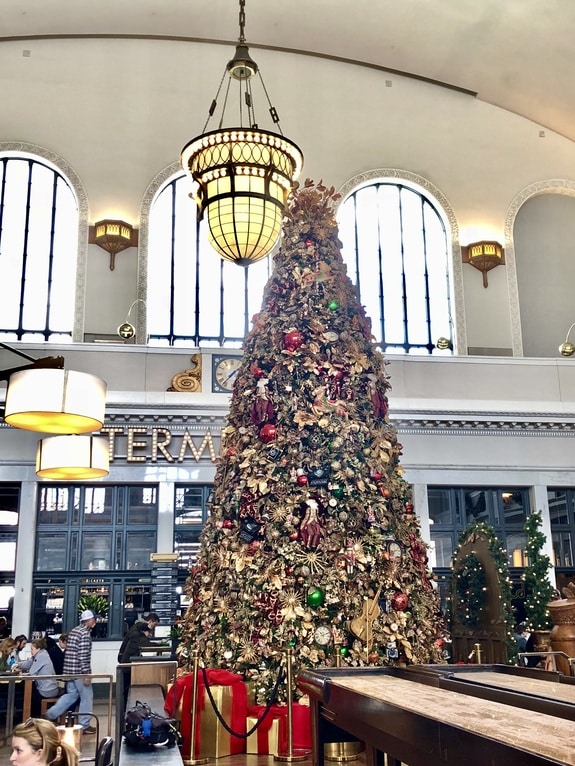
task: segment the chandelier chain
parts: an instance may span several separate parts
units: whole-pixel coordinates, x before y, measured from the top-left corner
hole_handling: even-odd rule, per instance
[[[245,0],[239,0],[239,24],[240,30],[239,43],[245,43],[245,32],[244,34],[245,26]]]

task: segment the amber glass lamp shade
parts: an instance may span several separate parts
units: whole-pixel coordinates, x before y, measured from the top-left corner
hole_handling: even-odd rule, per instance
[[[38,442],[36,461],[36,476],[44,478],[70,481],[80,479],[90,479],[101,478],[109,474],[109,441],[103,437],[80,435],[64,435],[44,438]]]
[[[90,374],[70,370],[52,369],[29,369],[16,372],[10,376],[6,395],[5,410],[5,421],[10,425],[18,428],[52,434],[76,434],[96,431],[103,427],[107,387],[105,382]]]

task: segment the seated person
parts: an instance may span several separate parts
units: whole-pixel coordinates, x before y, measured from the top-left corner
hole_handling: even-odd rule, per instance
[[[5,673],[10,669],[12,663],[10,661],[13,652],[16,646],[16,642],[13,638],[9,637],[4,639],[0,643],[0,672]]]
[[[32,716],[37,717],[41,715],[41,700],[47,698],[53,698],[58,696],[59,690],[56,679],[42,679],[41,676],[46,676],[55,675],[55,671],[46,647],[46,643],[45,639],[36,639],[31,642],[31,652],[32,658],[29,660],[24,660],[19,663],[20,670],[27,670],[31,676],[39,676],[35,680],[32,688],[31,711]]]
[[[30,650],[28,646],[28,640],[26,635],[20,634],[15,637],[14,640],[16,644],[11,654],[15,663],[20,664],[22,660],[29,660],[31,656]]]
[[[68,633],[62,633],[56,640],[52,637],[47,637],[47,650],[53,665],[56,674],[63,674],[64,652],[66,648]]]

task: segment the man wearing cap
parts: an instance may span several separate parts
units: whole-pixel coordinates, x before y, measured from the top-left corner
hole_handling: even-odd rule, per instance
[[[64,656],[63,675],[81,674],[85,676],[66,681],[66,691],[47,712],[47,719],[54,721],[65,712],[79,700],[78,721],[86,734],[93,734],[96,730],[90,723],[93,706],[93,692],[90,678],[86,676],[91,674],[91,656],[92,648],[91,631],[96,623],[96,615],[90,610],[85,610],[80,616],[80,624],[69,632]]]

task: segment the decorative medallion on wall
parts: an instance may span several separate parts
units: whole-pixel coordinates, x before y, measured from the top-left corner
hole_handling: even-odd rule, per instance
[[[200,393],[202,389],[202,359],[201,354],[195,354],[191,356],[192,367],[180,372],[173,376],[170,387],[166,391]]]

